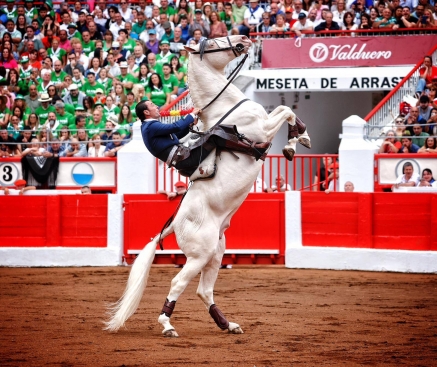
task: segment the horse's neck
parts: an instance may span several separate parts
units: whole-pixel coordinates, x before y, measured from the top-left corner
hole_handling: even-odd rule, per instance
[[[202,108],[212,101],[222,90],[228,82],[224,74],[224,70],[218,70],[210,66],[207,61],[200,61],[200,57],[190,57],[188,77],[188,84],[192,101],[195,107]],[[216,101],[203,111],[201,117],[205,130],[210,128],[216,123],[218,119],[245,97],[241,91],[231,83]]]

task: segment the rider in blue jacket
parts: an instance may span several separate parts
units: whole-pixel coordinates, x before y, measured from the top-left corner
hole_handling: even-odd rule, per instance
[[[189,126],[193,124],[197,124],[197,115],[202,111],[196,107],[186,118],[171,124],[163,124],[158,119],[160,115],[158,107],[152,101],[141,101],[136,107],[136,113],[138,117],[142,122],[141,131],[144,143],[151,154],[163,161],[179,170],[194,171],[207,156],[213,150],[217,147],[245,152],[254,152],[254,155],[258,160],[261,156],[270,145],[270,143],[258,143],[251,145],[242,141],[232,142],[216,135],[211,135],[203,145],[191,149],[180,144],[179,139],[183,137],[189,133]]]

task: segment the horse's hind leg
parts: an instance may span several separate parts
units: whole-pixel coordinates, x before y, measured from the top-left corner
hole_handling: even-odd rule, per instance
[[[215,304],[213,298],[213,291],[225,249],[225,236],[223,235],[219,241],[217,251],[202,271],[197,293],[204,303],[207,309],[219,328],[223,330],[227,330],[232,333],[237,334],[242,334],[243,332],[239,325],[233,322],[229,322]]]
[[[178,274],[173,278],[170,291],[165,302],[161,313],[157,321],[164,327],[163,335],[167,337],[178,337],[178,335],[174,328],[170,323],[170,319],[177,300],[191,280],[201,271],[210,260],[213,254],[213,252],[204,246],[198,246],[198,255],[195,257],[188,255],[186,264]],[[207,242],[207,238],[201,238],[201,240]]]

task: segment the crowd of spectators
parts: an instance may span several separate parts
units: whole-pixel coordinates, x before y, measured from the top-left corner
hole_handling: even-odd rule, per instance
[[[298,37],[302,36],[302,31],[308,31],[312,32],[369,29],[399,30],[411,28],[437,29],[437,2],[429,0],[318,0],[272,0],[271,2],[263,4],[264,10],[252,24],[259,24],[254,27],[250,27],[250,31],[261,33],[293,32]],[[256,0],[251,0],[251,16],[256,16],[257,12],[253,11],[258,4]],[[242,26],[237,29],[242,33]],[[264,35],[269,38],[274,35]],[[354,36],[353,32],[349,33]]]
[[[425,56],[423,65],[419,70],[420,77],[416,91],[417,102],[415,106],[411,106],[401,103],[401,111],[394,121],[394,128],[385,133],[385,138],[380,147],[379,153],[419,153],[424,154],[437,153],[437,67],[433,65],[433,61],[431,56]]]

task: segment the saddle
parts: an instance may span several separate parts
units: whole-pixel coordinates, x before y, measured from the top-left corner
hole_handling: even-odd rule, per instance
[[[189,148],[181,145],[177,147],[170,160],[173,167],[183,160],[189,157],[190,151],[199,147],[203,147],[209,151],[216,149],[216,157],[220,155],[222,151],[229,151],[235,158],[240,159],[233,151],[239,152],[254,157],[257,161],[260,159],[264,161],[271,146],[270,142],[257,143],[247,138],[244,134],[240,134],[235,125],[217,125],[205,132],[197,132],[191,129],[189,130],[194,134],[200,136],[198,140],[192,144]],[[215,156],[213,161],[207,158],[208,161],[198,167],[189,170],[185,169],[178,172],[182,175],[188,177],[192,176],[197,171],[199,171],[197,176],[192,178],[193,182],[195,179],[210,178],[214,177],[217,168],[215,162]],[[208,139],[214,135],[221,138],[223,143],[217,145]]]

